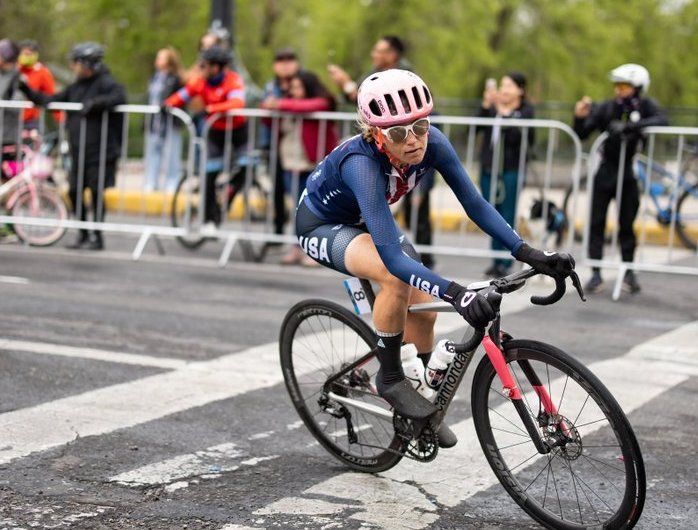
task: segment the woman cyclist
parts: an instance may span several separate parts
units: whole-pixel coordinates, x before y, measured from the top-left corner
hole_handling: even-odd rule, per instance
[[[436,168],[453,190],[466,212],[485,232],[501,241],[514,257],[551,276],[565,276],[574,266],[574,260],[565,254],[543,252],[529,247],[479,193],[463,168],[455,151],[443,133],[430,125],[428,117],[434,107],[430,91],[420,77],[409,71],[392,69],[370,75],[360,86],[357,103],[362,134],[345,141],[320,162],[309,178],[297,211],[296,228],[302,250],[321,264],[343,273],[373,281],[381,287],[372,310],[377,337],[377,356],[380,366],[376,379],[378,393],[403,417],[423,420],[436,412],[435,406],[419,394],[405,378],[401,365],[400,350],[402,341],[415,344],[425,365],[433,348],[435,313],[407,313],[408,304],[430,302],[435,296],[450,302],[471,326],[482,330],[495,316],[495,310],[485,296],[442,277],[422,265],[415,250],[395,223],[389,206],[414,187],[429,168]],[[441,447],[452,447],[458,440],[443,423],[438,435]]]

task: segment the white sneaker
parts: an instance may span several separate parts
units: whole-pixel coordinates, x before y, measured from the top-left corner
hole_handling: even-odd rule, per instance
[[[202,226],[200,230],[201,234],[204,235],[215,235],[217,232],[217,227],[216,225],[213,221],[209,221],[202,225]]]

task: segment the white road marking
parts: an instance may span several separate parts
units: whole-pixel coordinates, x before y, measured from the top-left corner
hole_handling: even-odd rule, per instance
[[[190,454],[181,455],[165,460],[137,468],[111,477],[110,481],[132,486],[154,485],[171,483],[186,478],[212,473],[218,475],[223,472],[237,469],[240,464],[240,457],[246,456],[244,452],[236,448],[235,443],[225,443]]]
[[[424,494],[432,495],[441,505],[453,507],[470,497],[498,483],[483,454],[471,418],[451,426],[460,440],[455,449],[441,451],[433,463],[427,465],[404,459],[398,466],[378,476],[349,472],[335,476],[304,491],[300,496],[281,499],[255,512],[262,515],[292,514],[297,515],[338,514],[349,508],[355,510],[357,500],[361,501],[365,510],[350,517],[368,521],[371,517],[400,516],[400,522],[411,528],[425,528],[434,522],[427,512],[415,513],[414,507],[420,506],[415,499],[404,497],[405,491],[387,493],[381,504],[371,497],[361,496],[361,492],[385,491],[389,480],[415,490],[413,494],[423,503],[428,501]],[[592,364],[590,368],[610,390],[628,414],[691,377],[698,376],[698,321],[685,325],[633,348],[623,356]],[[319,500],[302,496],[318,494],[329,495],[336,499]],[[396,513],[386,508],[392,501],[397,507]],[[421,486],[420,492],[413,484]]]
[[[273,435],[275,431],[271,430],[272,431],[267,431],[255,434],[248,437],[248,440],[254,440],[267,438]]]
[[[31,283],[29,279],[23,277],[11,276],[0,275],[0,283],[4,283],[24,285]]]
[[[278,359],[278,343],[273,342],[207,361],[186,363],[173,371],[95,390],[0,415],[0,430],[3,434],[0,450],[0,464],[40,451],[63,445],[79,437],[99,435],[130,427],[205,404],[277,385],[283,381]],[[463,326],[462,318],[456,314],[442,314],[437,323],[437,332],[444,333]],[[503,308],[503,313],[507,314],[526,307],[529,294],[513,293]],[[123,359],[139,360],[142,356],[134,355]]]
[[[40,354],[82,358],[107,362],[172,369],[180,368],[189,363],[185,360],[119,352],[90,348],[78,347],[47,343],[8,339],[0,339],[0,350],[11,351],[19,351]]]

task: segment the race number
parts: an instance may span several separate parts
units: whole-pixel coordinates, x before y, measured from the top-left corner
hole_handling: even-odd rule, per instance
[[[360,315],[363,314],[368,314],[372,312],[371,306],[368,300],[365,292],[358,278],[352,277],[343,282],[353,304],[355,312]]]

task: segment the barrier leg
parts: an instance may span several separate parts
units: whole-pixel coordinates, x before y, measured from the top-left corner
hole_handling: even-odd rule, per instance
[[[135,261],[139,260],[148,241],[152,234],[151,230],[146,229],[141,235],[134,250],[132,254],[132,259]]]
[[[232,235],[227,238],[225,243],[224,248],[218,261],[218,266],[222,268],[226,266],[229,260],[238,238]]]
[[[618,275],[615,282],[613,291],[612,296],[612,300],[617,302],[620,297],[620,294],[622,286],[623,279],[628,269],[627,265],[620,264],[618,271]]]

